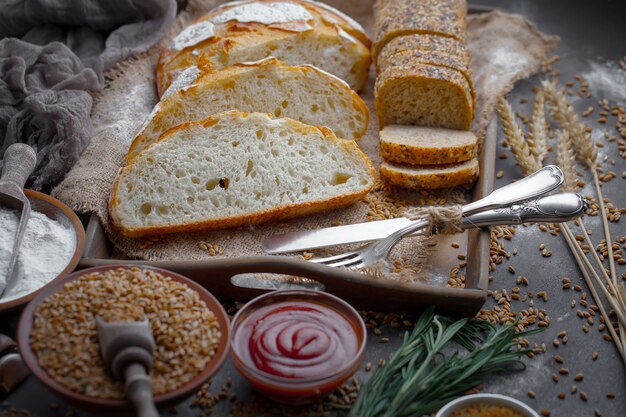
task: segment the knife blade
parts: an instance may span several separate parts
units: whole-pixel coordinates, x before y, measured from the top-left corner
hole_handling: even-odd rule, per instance
[[[354,243],[368,242],[386,237],[390,234],[401,229],[412,222],[407,218],[402,217],[398,218],[324,228],[315,230],[305,230],[270,236],[263,241],[262,246],[264,251],[269,254],[273,254],[295,252],[307,249],[316,249],[338,245]]]

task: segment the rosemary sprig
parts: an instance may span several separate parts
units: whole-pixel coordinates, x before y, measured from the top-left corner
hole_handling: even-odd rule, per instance
[[[347,416],[373,417],[394,416],[420,416],[434,411],[453,399],[479,384],[491,373],[501,371],[514,364],[523,365],[519,358],[528,351],[515,349],[518,339],[538,331],[516,332],[511,325],[503,326],[496,326],[484,321],[463,319],[455,320],[435,315],[432,308],[422,314],[411,333],[405,333],[403,344],[383,367],[379,368],[372,378],[362,389],[356,403]],[[444,349],[455,342],[466,350],[465,355],[458,352],[448,354],[444,353]]]

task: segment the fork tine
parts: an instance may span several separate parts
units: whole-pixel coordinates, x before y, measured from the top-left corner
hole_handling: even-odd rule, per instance
[[[349,252],[329,257],[323,258],[314,258],[309,260],[309,262],[320,263],[326,264],[329,262],[337,261],[349,258],[353,258],[355,255],[359,255],[357,251],[352,251],[354,252]]]
[[[350,268],[356,267],[356,265],[364,263],[362,258],[359,253],[359,255],[358,256],[343,260],[331,263],[327,263],[326,265],[328,266],[335,267],[339,267],[344,266]]]

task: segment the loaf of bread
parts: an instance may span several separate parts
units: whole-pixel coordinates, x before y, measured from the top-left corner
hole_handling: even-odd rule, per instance
[[[321,1],[309,0],[241,0],[239,1],[233,1],[224,3],[208,12],[203,18],[209,20],[215,17],[222,16],[229,10],[253,4],[269,3],[268,8],[262,7],[260,13],[267,13],[270,8],[280,9],[290,7],[279,4],[282,3],[291,3],[304,8],[310,12],[320,16],[322,20],[331,25],[335,25],[363,43],[369,49],[372,44],[371,40],[361,25],[349,16]],[[231,11],[227,13],[241,15],[241,12],[233,12]],[[221,17],[222,22],[227,18]],[[256,11],[251,12],[256,14]]]
[[[343,81],[312,66],[288,66],[273,58],[254,63],[236,64],[216,73],[204,74],[187,86],[172,84],[131,145],[127,160],[131,160],[142,150],[157,140],[160,135],[168,129],[185,122],[204,119],[216,113],[234,109],[247,112],[270,111],[277,117],[288,117],[307,124],[330,128],[340,138],[357,140],[366,132],[369,116],[368,109],[360,97]],[[181,87],[176,93],[171,91],[173,87]]]
[[[464,43],[453,38],[424,34],[400,36],[391,40],[381,50],[376,62],[378,71],[382,71],[393,66],[409,66],[415,64],[421,64],[445,67],[460,71],[464,76],[470,86],[473,97],[475,96],[469,54]]]
[[[330,130],[307,125],[287,118],[273,119],[267,114],[231,111],[218,114],[199,122],[189,122],[169,130],[155,143],[145,149],[119,172],[109,203],[110,216],[115,227],[128,237],[136,237],[167,233],[232,227],[303,215],[349,205],[367,194],[374,184],[375,172],[371,162],[353,140],[338,139]]]
[[[465,0],[377,0],[374,5],[374,38],[373,55],[377,56],[386,43],[399,36],[414,34],[432,34],[454,38],[462,42],[466,41],[466,17],[467,5]]]
[[[162,53],[157,68],[157,84],[159,95],[163,94],[180,73],[192,66],[200,67],[205,72],[215,72],[239,62],[257,61],[272,56],[291,65],[310,64],[320,68],[346,81],[355,90],[362,89],[367,80],[371,58],[367,36],[360,27],[349,18],[342,18],[340,12],[320,4],[302,0],[276,0],[272,1],[254,0],[225,5],[202,17],[175,37],[171,46]]]
[[[379,120],[380,128],[392,124],[399,124],[436,127],[463,130],[469,130],[473,115],[473,100],[470,86],[461,72],[450,68],[430,65],[413,64],[400,67],[390,67],[381,72],[376,79],[375,90],[375,107]]]
[[[437,128],[397,125],[390,125],[384,127],[380,132],[380,153],[382,158],[391,163],[411,165],[431,165],[454,164],[466,161],[476,157],[478,148],[476,136],[470,131],[456,130]]]
[[[424,189],[430,189],[447,188],[472,183],[478,178],[479,172],[479,165],[477,159],[473,159],[459,164],[412,167],[404,165],[398,165],[383,161],[379,170],[381,179],[390,184],[395,186],[417,190]]]

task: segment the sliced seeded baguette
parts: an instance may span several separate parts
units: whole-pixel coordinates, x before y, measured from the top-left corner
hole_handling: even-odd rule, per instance
[[[430,166],[414,167],[403,165],[398,165],[383,161],[379,169],[381,179],[390,184],[395,186],[417,190],[424,189],[431,189],[448,188],[466,184],[471,184],[478,178],[479,172],[479,165],[476,159],[471,160],[458,164],[439,166]]]
[[[275,117],[287,117],[312,125],[329,127],[338,137],[349,139],[358,139],[363,136],[367,128],[369,115],[367,107],[359,96],[343,81],[338,78],[311,66],[288,66],[275,59],[271,58],[257,63],[238,64],[213,74],[204,74],[187,87],[181,86],[178,92],[168,93],[175,86],[172,85],[131,145],[127,158],[131,160],[143,149],[155,141],[167,129],[188,121],[200,120],[220,112],[234,109],[247,112],[262,111],[271,111]]]
[[[171,83],[186,69],[193,66],[199,67],[205,72],[215,72],[239,62],[257,61],[272,56],[291,65],[310,64],[320,68],[344,80],[355,90],[362,89],[367,80],[371,58],[368,44],[360,40],[365,34],[346,21],[338,18],[340,12],[331,13],[324,8],[313,3],[300,0],[261,1],[257,0],[221,8],[199,19],[174,38],[171,46],[162,53],[157,68],[157,84],[159,95],[163,95]],[[359,39],[350,33],[362,33]]]
[[[470,87],[466,79],[461,72],[448,68],[429,65],[414,64],[401,67],[389,67],[378,75],[375,86],[375,107],[379,120],[380,128],[392,124],[405,124],[421,126],[438,127],[461,130],[469,130],[473,115],[473,100]]]
[[[432,34],[454,38],[462,42],[466,42],[466,21],[467,5],[465,0],[377,0],[374,5],[374,38],[373,55],[377,56],[386,43],[399,36],[414,34]]]
[[[379,72],[393,66],[409,66],[415,64],[422,64],[440,66],[460,71],[466,79],[470,87],[473,99],[475,96],[472,75],[470,65],[470,58],[464,43],[452,38],[435,35],[420,34],[396,37],[383,47],[376,61]]]
[[[273,119],[267,114],[232,111],[218,114],[199,122],[189,122],[169,130],[155,143],[141,152],[130,164],[120,170],[110,199],[109,210],[114,225],[126,236],[135,237],[167,233],[232,227],[303,215],[349,205],[367,194],[374,184],[375,172],[371,162],[354,141],[339,139],[328,129],[311,126],[287,118]]]
[[[478,148],[476,136],[470,131],[399,125],[390,125],[384,127],[380,132],[380,153],[382,158],[392,163],[411,165],[431,165],[454,164],[466,161],[476,157]]]

